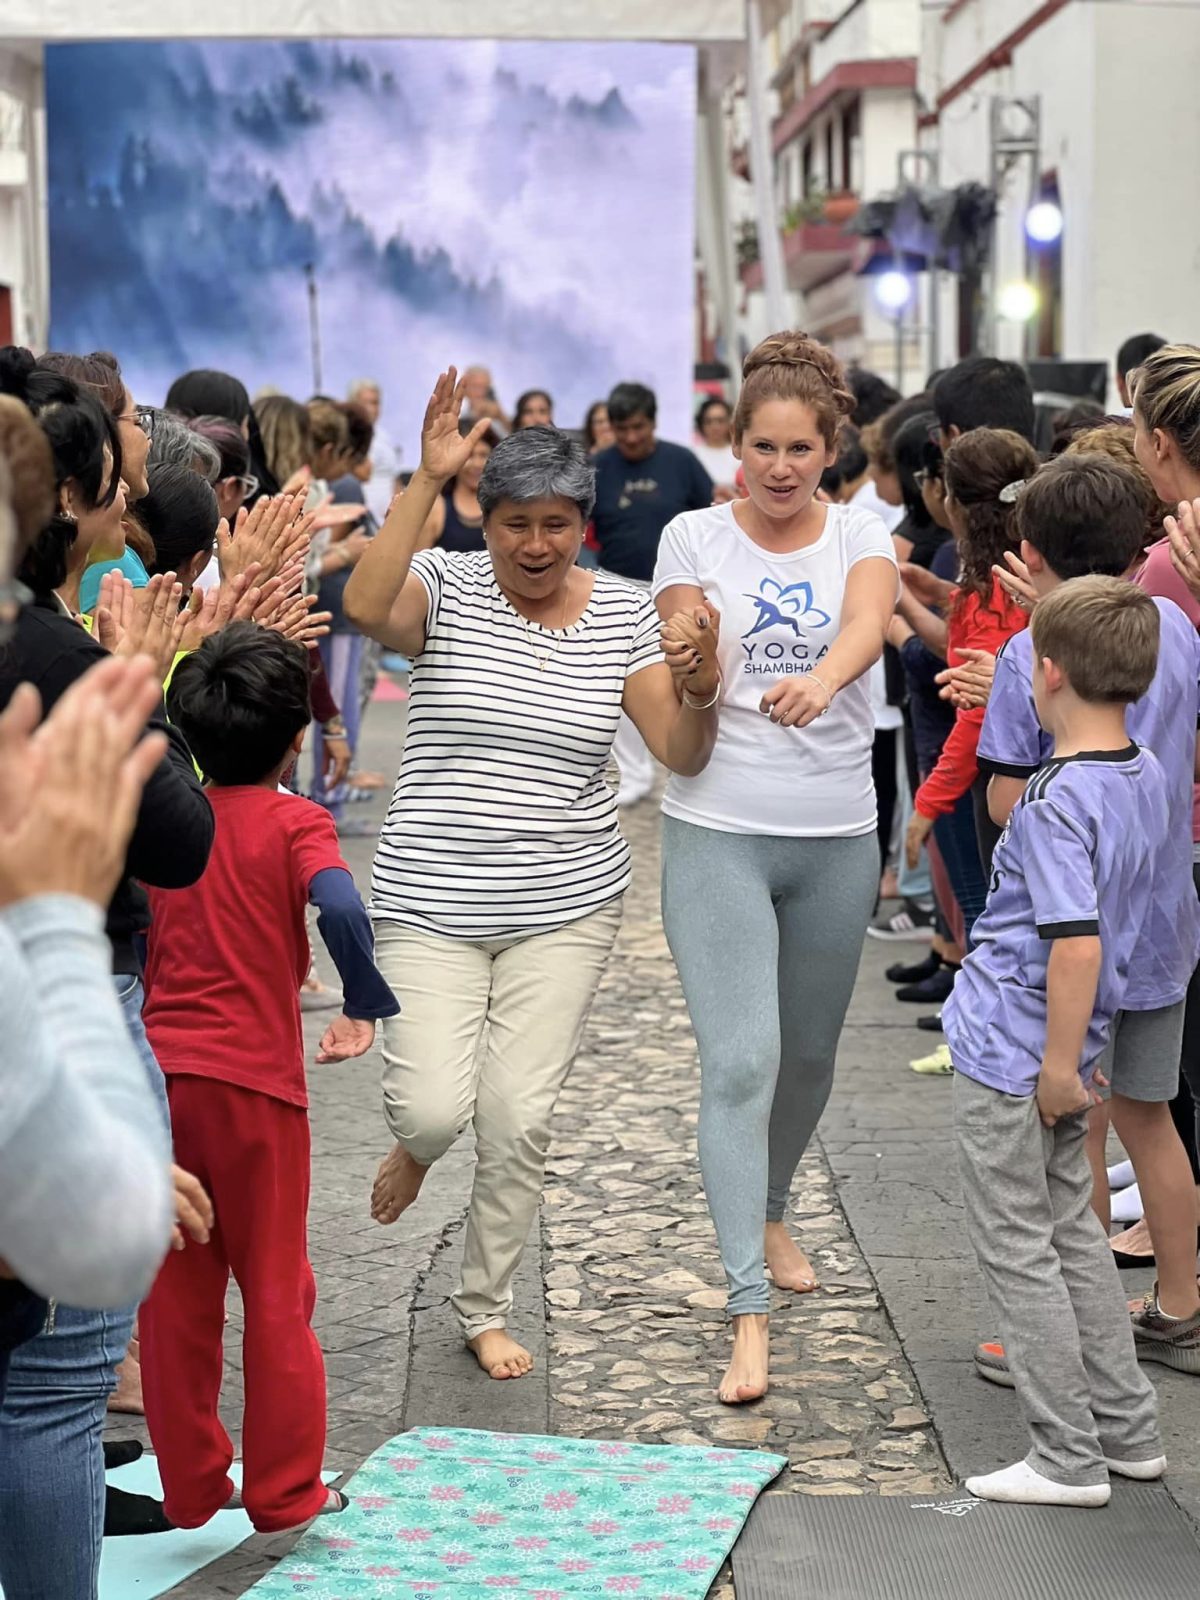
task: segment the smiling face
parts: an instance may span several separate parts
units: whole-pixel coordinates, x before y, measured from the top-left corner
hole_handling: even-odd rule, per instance
[[[627,418],[611,423],[616,444],[622,456],[631,463],[648,459],[655,450],[655,421],[640,411]]]
[[[515,423],[515,427],[522,428],[537,426],[551,426],[553,422],[550,396],[536,391],[528,396]]]
[[[566,498],[556,497],[527,502],[502,499],[485,521],[485,533],[497,581],[503,590],[530,600],[546,600],[563,588],[579,554],[584,532],[583,520],[578,505]]]
[[[122,520],[128,507],[123,479],[118,485],[116,494],[111,504],[88,508],[76,491],[73,480],[66,484],[62,492],[66,508],[76,519],[76,534],[68,559],[72,568],[80,568],[89,561],[116,560],[124,556],[125,540]],[[102,501],[107,493],[112,467],[111,453],[105,448],[105,480],[99,497]]]
[[[138,419],[138,414],[132,395],[125,389],[121,412],[117,418],[122,457],[122,475],[131,501],[142,499],[148,494],[147,463],[151,441]]]
[[[756,508],[772,518],[792,518],[808,506],[820,485],[821,474],[836,460],[836,450],[827,443],[813,407],[797,400],[769,399],[756,406],[741,440],[733,448],[742,463],[749,495]]]

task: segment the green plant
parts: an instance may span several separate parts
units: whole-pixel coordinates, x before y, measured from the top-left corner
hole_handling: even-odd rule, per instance
[[[745,219],[738,226],[735,239],[735,252],[739,268],[744,268],[754,264],[760,259],[760,247],[757,226],[753,220]]]

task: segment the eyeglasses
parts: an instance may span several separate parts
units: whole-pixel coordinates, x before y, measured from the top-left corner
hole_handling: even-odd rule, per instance
[[[913,477],[919,489],[923,489],[927,485],[941,482],[941,475],[931,469],[923,468],[915,471]]]
[[[152,439],[154,434],[154,412],[152,408],[137,406],[130,412],[116,416],[117,422],[133,422],[148,438]]]
[[[249,498],[259,489],[259,481],[255,476],[249,475],[231,476],[222,481],[237,485],[242,491],[244,497]]]

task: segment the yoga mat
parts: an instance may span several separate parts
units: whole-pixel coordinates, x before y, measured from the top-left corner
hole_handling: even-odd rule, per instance
[[[749,1451],[727,1451],[449,1429],[416,1429],[389,1441],[366,1461],[346,1487],[352,1505],[342,1514],[319,1519],[276,1569],[247,1592],[258,1600],[303,1594],[310,1600],[337,1600],[430,1594],[437,1600],[491,1600],[501,1594],[539,1600],[575,1600],[579,1597],[637,1596],[639,1600],[703,1600],[759,1492],[787,1465],[784,1457]]]
[[[965,1492],[931,1499],[892,1497],[816,1497],[778,1492],[761,1497],[733,1554],[736,1600],[795,1600],[802,1595],[828,1600],[1025,1600],[1048,1595],[1057,1600],[1125,1600],[1141,1594],[1159,1600],[1196,1600],[1200,1593],[1200,1550],[1189,1522],[1162,1487],[1116,1483],[1109,1507],[1095,1510],[1016,1506],[976,1500]]]
[[[113,1539],[103,1541],[98,1600],[152,1600],[243,1543],[255,1531],[244,1511],[222,1511],[204,1528]],[[162,1491],[155,1458],[147,1454],[135,1462],[107,1473],[107,1481],[120,1489],[161,1499]],[[240,1487],[241,1463],[234,1463],[230,1475]],[[328,1483],[338,1474],[328,1471],[322,1475]]]

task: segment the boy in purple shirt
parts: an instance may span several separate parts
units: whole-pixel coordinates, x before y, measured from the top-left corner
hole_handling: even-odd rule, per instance
[[[1161,627],[1158,660],[1151,686],[1129,709],[1126,722],[1130,736],[1157,756],[1167,779],[1169,811],[1146,913],[1128,922],[1137,936],[1103,1071],[1112,1088],[1112,1121],[1135,1169],[1156,1251],[1159,1282],[1133,1323],[1140,1356],[1185,1371],[1200,1374],[1200,1297],[1196,1276],[1196,1201],[1191,1167],[1169,1110],[1178,1089],[1185,993],[1200,954],[1200,907],[1193,884],[1191,823],[1200,687],[1200,635],[1173,601],[1155,598]],[[1138,557],[1145,534],[1141,493],[1127,468],[1102,455],[1062,456],[1041,469],[1018,500],[1018,528],[1031,581],[1041,597],[1085,573],[1124,574]],[[1032,691],[1034,643],[1027,631],[1008,640],[998,660],[978,749],[980,769],[991,773],[989,804],[994,821],[1004,823],[1024,785],[1049,755],[1050,740],[1038,722]],[[1104,1149],[1108,1118],[1097,1112],[1092,1119],[1089,1153],[1095,1178],[1093,1203],[1106,1226],[1108,1201]],[[997,1377],[995,1355],[985,1345],[976,1359],[983,1376]],[[1136,815],[1129,826],[1146,826]]]
[[[1032,1441],[1026,1460],[965,1484],[981,1499],[1095,1507],[1110,1499],[1109,1473],[1147,1481],[1165,1471],[1153,1389],[1138,1366],[1133,1334],[1106,1234],[1090,1205],[1092,1180],[1085,1147],[1093,1074],[1126,987],[1168,822],[1167,782],[1156,758],[1129,740],[1124,708],[1144,695],[1156,670],[1160,614],[1149,596],[1116,578],[1091,577],[1070,582],[1039,603],[1032,616],[1033,688],[1039,720],[1053,740],[1053,755],[1031,779],[996,849],[988,903],[942,1019],[955,1066],[955,1124],[969,1233],[1003,1330],[1009,1365]]]

